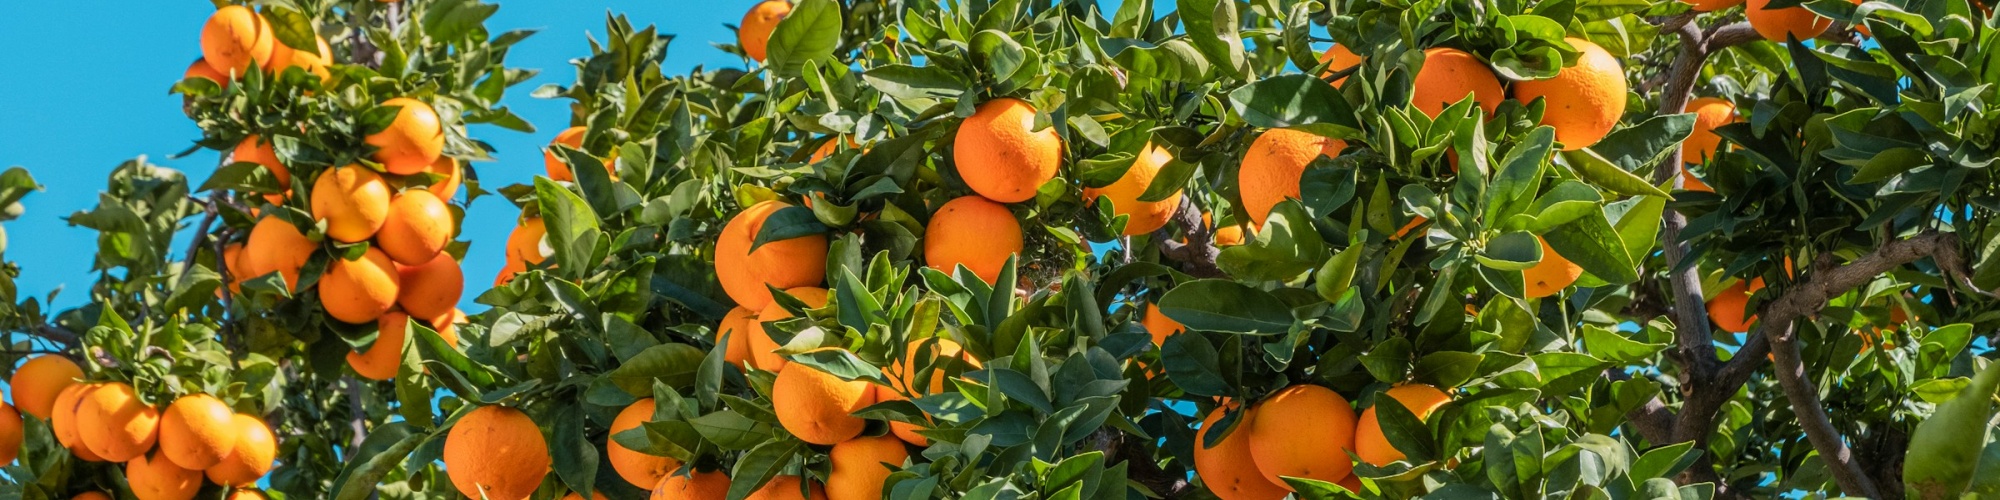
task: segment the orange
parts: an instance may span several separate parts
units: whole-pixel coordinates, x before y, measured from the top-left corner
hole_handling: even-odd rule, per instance
[[[562,497],[562,500],[583,500],[582,496],[575,492],[571,492]],[[593,491],[592,496],[592,500],[607,500],[607,497],[604,496],[601,491]]]
[[[1114,214],[1128,216],[1124,235],[1137,235],[1150,233],[1163,227],[1178,210],[1182,197],[1182,191],[1178,190],[1163,200],[1148,202],[1139,200],[1157,177],[1161,169],[1174,158],[1165,148],[1148,143],[1139,153],[1130,167],[1120,179],[1102,188],[1085,188],[1082,193],[1086,203],[1094,203],[1101,194],[1111,201]]]
[[[510,234],[507,242],[506,253],[509,263],[518,262],[528,265],[539,265],[548,257],[545,240],[546,234],[546,227],[543,219],[539,217],[523,219]]]
[[[738,44],[746,55],[752,59],[761,63],[765,60],[768,40],[779,22],[789,15],[793,7],[791,3],[783,0],[765,0],[754,5],[742,18],[737,31]]]
[[[60,395],[67,388],[78,383],[84,375],[80,367],[73,361],[63,355],[41,355],[29,359],[17,369],[8,383],[12,401],[21,411],[39,418],[49,419]]]
[[[773,200],[758,203],[735,215],[724,227],[715,247],[715,261],[717,276],[724,290],[739,306],[761,311],[772,301],[768,287],[782,289],[819,285],[824,281],[828,241],[824,233],[768,242],[752,251],[753,244],[769,216],[792,205]]]
[[[229,406],[215,397],[205,394],[192,394],[179,398],[166,409],[160,423],[160,436],[158,440],[160,452],[176,465],[186,469],[200,470],[214,466],[231,452],[242,431],[233,425],[233,412]]]
[[[326,236],[344,243],[356,243],[370,239],[384,226],[389,215],[391,193],[386,182],[378,173],[356,164],[322,171],[314,183],[310,198],[313,218],[326,221]]]
[[[757,317],[757,312],[740,306],[731,309],[720,322],[713,340],[724,352],[725,361],[731,365],[742,366],[747,362],[754,367],[750,341],[751,329],[750,323]]]
[[[217,464],[204,470],[208,479],[217,484],[227,486],[243,486],[255,483],[269,472],[277,455],[277,441],[270,428],[260,419],[254,416],[239,413],[232,416],[232,425],[241,432],[231,451]]]
[[[1439,47],[1425,50],[1425,60],[1413,81],[1412,105],[1429,117],[1434,118],[1448,106],[1471,95],[1489,119],[1505,97],[1499,82],[1487,65],[1472,54],[1456,49]]]
[[[1717,128],[1736,121],[1736,112],[1734,104],[1728,100],[1711,97],[1704,97],[1692,100],[1685,106],[1684,112],[1696,114],[1692,132],[1682,144],[1681,150],[1684,164],[1702,164],[1715,155],[1722,144],[1720,136],[1713,131]]]
[[[451,241],[455,228],[454,218],[446,203],[435,194],[427,190],[410,190],[396,195],[390,202],[387,218],[376,236],[376,242],[391,259],[401,264],[414,265],[431,262]]]
[[[149,457],[144,455],[136,456],[126,463],[125,470],[126,480],[134,496],[140,500],[191,500],[202,486],[201,471],[186,469],[174,464],[161,454],[155,454]]]
[[[399,175],[411,175],[426,171],[441,154],[445,138],[440,117],[432,107],[421,101],[406,97],[399,97],[384,101],[379,105],[400,107],[397,115],[387,128],[363,138],[367,144],[378,148],[371,157],[381,163],[387,172]]]
[[[830,472],[825,483],[828,500],[882,500],[885,482],[893,471],[891,467],[901,468],[910,456],[903,443],[893,436],[879,436],[859,437],[833,445],[830,454]]]
[[[1526,103],[1538,98],[1545,99],[1545,108],[1541,123],[1553,127],[1563,150],[1577,150],[1596,144],[1617,125],[1624,112],[1628,88],[1622,66],[1618,59],[1600,46],[1582,38],[1566,38],[1567,42],[1579,51],[1578,59],[1571,66],[1562,68],[1554,78],[1516,82],[1514,87],[1516,100]]]
[[[528,271],[525,263],[517,261],[511,259],[504,264],[502,269],[496,276],[493,286],[497,288],[509,284],[515,275]]]
[[[1525,285],[1526,298],[1540,298],[1554,295],[1575,282],[1582,274],[1581,268],[1554,251],[1540,236],[1536,237],[1542,248],[1542,258],[1539,263],[1523,271]]]
[[[782,427],[802,440],[812,444],[831,445],[856,437],[863,430],[867,421],[850,414],[876,402],[871,384],[864,380],[846,381],[812,367],[803,365],[780,371],[771,389],[771,400]]]
[[[204,58],[217,73],[239,76],[245,74],[254,61],[259,66],[267,69],[277,43],[270,26],[257,12],[243,6],[231,5],[222,7],[209,17],[201,32],[201,50]]]
[[[682,465],[674,458],[646,454],[627,448],[613,439],[607,439],[607,456],[610,464],[620,477],[629,483],[642,489],[657,484]],[[654,398],[643,398],[623,409],[615,418],[609,429],[611,435],[638,428],[644,423],[651,420],[656,408]]]
[[[1832,20],[1821,16],[1801,6],[1796,6],[1774,9],[1766,9],[1771,0],[1747,0],[1745,10],[1745,15],[1754,30],[1766,39],[1774,42],[1785,43],[1789,37],[1804,40],[1815,38],[1831,27]]]
[[[1321,74],[1322,77],[1330,76],[1334,73],[1352,68],[1364,62],[1365,58],[1354,53],[1344,45],[1336,45],[1331,47],[1318,58],[1321,63],[1331,62]],[[1332,82],[1335,87],[1342,86],[1347,77],[1343,77]]]
[[[1258,471],[1271,483],[1287,487],[1280,476],[1307,478],[1335,483],[1351,472],[1353,465],[1347,453],[1354,448],[1354,431],[1357,418],[1348,400],[1333,390],[1303,383],[1280,390],[1254,407],[1246,429],[1249,433],[1248,449]]]
[[[109,496],[101,492],[92,491],[90,492],[85,492],[72,497],[72,500],[113,500]]]
[[[1186,330],[1185,326],[1159,311],[1157,304],[1150,304],[1140,313],[1140,323],[1151,336],[1156,346],[1162,346],[1168,337]]]
[[[1402,239],[1414,230],[1428,221],[1424,216],[1414,216],[1410,221],[1400,228],[1389,239],[1393,241]]]
[[[782,347],[764,331],[763,323],[778,321],[794,317],[790,311],[773,301],[761,310],[754,321],[747,322],[746,334],[753,365],[758,369],[775,372],[781,371],[790,361],[775,351]],[[787,294],[799,299],[811,308],[821,308],[827,305],[830,296],[828,290],[811,287],[800,287],[786,290]]]
[[[844,141],[849,149],[861,147],[850,136],[837,139],[829,139],[821,143],[810,156],[808,162],[811,163],[817,163],[832,155],[837,152],[839,143]]]
[[[1238,175],[1240,195],[1254,227],[1262,228],[1271,210],[1278,204],[1288,198],[1301,197],[1300,182],[1306,168],[1320,156],[1336,157],[1347,146],[1344,141],[1295,130],[1281,128],[1268,130],[1260,134],[1245,153]]]
[[[250,277],[247,270],[246,258],[243,254],[244,243],[230,243],[224,246],[222,257],[222,263],[227,273],[227,282],[228,288],[227,293],[240,293],[240,285],[246,278]],[[218,296],[226,292],[218,290]]]
[[[468,318],[462,310],[453,308],[446,314],[424,320],[445,339],[449,341],[456,347],[457,341],[455,330],[456,324],[466,323]]]
[[[564,130],[551,142],[551,147],[544,148],[545,171],[552,180],[565,181],[575,181],[573,173],[568,166],[556,153],[553,146],[557,144],[562,144],[574,149],[583,149],[582,141],[587,129],[581,125]],[[602,159],[605,168],[611,179],[617,180],[615,153],[610,158]]]
[[[828,500],[825,488],[817,481],[807,480],[795,475],[780,475],[773,477],[770,481],[747,496],[744,500],[778,500],[795,499]]]
[[[299,291],[300,271],[319,246],[311,241],[292,224],[276,217],[265,217],[254,226],[245,245],[246,254],[242,259],[246,274],[241,279],[257,278],[274,273],[280,274],[289,288],[295,292]]]
[[[296,50],[286,45],[281,41],[273,44],[273,53],[270,66],[274,73],[281,73],[286,69],[296,67],[316,76],[323,83],[331,81],[331,75],[327,67],[332,59],[332,51],[324,38],[315,36],[317,53],[309,53]]]
[[[50,420],[52,431],[59,444],[83,460],[95,462],[104,461],[84,445],[77,426],[76,419],[82,396],[97,388],[101,384],[91,384],[80,383],[70,385],[62,390],[55,401]]]
[[[1364,487],[1359,476],[1355,474],[1351,474],[1335,484],[1351,492],[1360,493],[1365,491]]]
[[[1223,500],[1278,500],[1286,497],[1290,491],[1281,483],[1274,483],[1258,470],[1250,451],[1249,423],[1253,414],[1241,415],[1231,430],[1212,446],[1206,446],[1208,434],[1225,414],[1225,408],[1216,408],[1204,419],[1195,437],[1194,466],[1201,481],[1211,492]]]
[[[1362,461],[1377,466],[1383,466],[1404,459],[1406,455],[1393,447],[1384,434],[1376,415],[1375,408],[1371,406],[1361,414],[1355,434],[1355,451]],[[1430,414],[1451,400],[1449,395],[1432,386],[1421,384],[1408,384],[1394,387],[1381,394],[1401,404],[1420,420],[1426,419]]]
[[[721,500],[726,498],[731,479],[721,472],[711,471],[691,471],[686,475],[671,475],[661,480],[650,495],[650,500]]]
[[[230,81],[229,77],[213,68],[205,58],[197,58],[184,72],[182,80],[197,78],[205,79],[215,83],[219,86],[227,86]]]
[[[465,280],[460,264],[447,253],[439,252],[427,262],[417,265],[396,265],[400,283],[396,303],[413,317],[429,319],[451,314],[462,296]]]
[[[1214,244],[1219,247],[1223,247],[1239,245],[1244,243],[1246,237],[1245,232],[1243,227],[1239,225],[1228,225],[1214,229],[1213,238]]]
[[[361,258],[352,261],[336,257],[332,260],[319,284],[321,302],[328,315],[347,323],[361,324],[375,321],[394,306],[400,290],[400,277],[395,266],[381,250],[372,247],[367,249]]]
[[[1024,236],[1019,222],[1007,206],[976,196],[964,196],[952,200],[937,209],[928,223],[923,239],[924,258],[928,266],[955,276],[957,267],[962,265],[988,284],[995,284],[1008,258],[1022,253]]]
[[[382,315],[378,322],[378,334],[374,343],[365,352],[349,352],[346,359],[358,374],[372,380],[389,380],[395,378],[399,371],[402,361],[403,347],[407,339],[410,316],[402,312],[393,311]],[[457,346],[457,338],[452,328],[446,327],[433,327],[447,343]]]
[[[522,500],[534,492],[550,469],[551,461],[547,444],[535,422],[522,411],[498,405],[480,407],[466,414],[455,423],[448,435],[442,457],[448,476],[458,491],[473,499],[483,495],[493,500]]]
[[[946,380],[952,374],[981,367],[981,363],[952,339],[938,337],[935,342],[925,339],[914,340],[910,342],[904,356],[883,369],[890,385],[875,387],[877,401],[907,400],[905,393],[921,396],[945,392]],[[907,442],[919,446],[928,446],[929,439],[916,431],[928,428],[923,425],[894,421],[888,423],[893,434]],[[925,367],[932,369],[927,390],[921,390],[915,385],[922,379],[916,371]],[[939,361],[957,359],[956,367]],[[919,362],[919,356],[928,356],[929,362]]]
[[[270,171],[278,184],[284,187],[282,193],[269,193],[264,195],[265,200],[275,205],[282,204],[291,192],[291,175],[289,169],[279,161],[271,144],[263,141],[256,135],[249,135],[232,150],[233,161],[255,163]]]
[[[425,172],[438,177],[426,188],[442,200],[449,201],[455,197],[462,182],[463,172],[457,160],[448,156],[440,156]]]
[[[24,422],[19,412],[11,405],[0,401],[0,463],[13,463],[20,453],[24,439]]]
[[[81,440],[94,454],[112,462],[130,461],[152,449],[157,440],[160,417],[159,411],[144,403],[131,385],[114,381],[82,395],[77,412],[76,429]]]
[[[959,125],[953,142],[953,154],[958,176],[974,191],[990,200],[1006,203],[1020,202],[1033,198],[1041,186],[1055,177],[1062,164],[1062,144],[1054,126],[1035,131],[1036,109],[1026,101],[1010,98],[1002,98],[980,103],[973,116],[967,118]]]
[[[1692,10],[1700,12],[1711,12],[1725,9],[1742,4],[1745,0],[1681,0],[1682,2],[1690,5]]]
[[[1763,278],[1756,278],[1748,281],[1738,281],[1725,288],[1708,301],[1706,309],[1717,327],[1724,331],[1732,333],[1748,333],[1758,317],[1747,307],[1750,296],[1765,286]]]

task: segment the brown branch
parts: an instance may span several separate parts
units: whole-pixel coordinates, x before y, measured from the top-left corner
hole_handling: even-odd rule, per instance
[[[1676,418],[1673,411],[1665,406],[1658,398],[1654,398],[1628,412],[1627,416],[1640,436],[1648,441],[1657,445],[1678,442],[1673,439],[1672,426]],[[1632,377],[1620,368],[1605,369],[1606,378],[1615,381],[1628,381]]]
[[[1158,498],[1171,500],[1185,497],[1194,490],[1185,475],[1170,474],[1160,468],[1150,453],[1137,440],[1127,439],[1123,432],[1108,428],[1095,431],[1088,439],[1089,446],[1093,449],[1104,453],[1106,464],[1114,465],[1121,461],[1127,463],[1128,478],[1156,494]]]
[[[1212,232],[1201,220],[1200,211],[1188,197],[1182,197],[1181,205],[1174,216],[1174,221],[1185,233],[1185,243],[1175,240],[1167,228],[1163,228],[1154,232],[1152,237],[1164,256],[1179,263],[1181,271],[1198,278],[1215,278],[1225,276],[1216,263],[1220,250],[1214,245]]]
[[[352,434],[349,445],[353,449],[357,449],[364,443],[367,433],[367,418],[361,393],[362,385],[352,375],[343,375],[342,380],[350,407],[350,420],[349,424]]]

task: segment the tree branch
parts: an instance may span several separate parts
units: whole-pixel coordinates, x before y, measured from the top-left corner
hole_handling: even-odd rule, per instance
[[[1164,256],[1179,263],[1181,271],[1200,278],[1215,278],[1225,276],[1216,263],[1220,251],[1214,244],[1212,231],[1201,220],[1200,211],[1188,197],[1182,197],[1181,205],[1174,216],[1174,221],[1185,233],[1185,243],[1175,240],[1166,227],[1154,232],[1152,237]]]

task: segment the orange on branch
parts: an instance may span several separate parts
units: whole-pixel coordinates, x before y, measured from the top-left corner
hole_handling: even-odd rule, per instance
[[[783,347],[770,337],[763,327],[764,323],[785,320],[793,317],[792,313],[774,301],[763,307],[754,320],[747,323],[747,340],[753,363],[757,369],[775,372],[781,371],[789,362],[786,358],[775,351]],[[808,307],[816,309],[827,306],[831,293],[825,289],[813,287],[799,287],[786,290],[786,293],[804,302]]]
[[[241,431],[230,452],[215,465],[205,469],[205,475],[211,482],[226,486],[244,486],[254,484],[264,477],[272,468],[278,452],[276,437],[266,423],[257,417],[240,413],[232,416],[232,425]]]
[[[1280,390],[1254,407],[1246,428],[1237,431],[1248,430],[1250,454],[1257,469],[1267,481],[1290,489],[1280,477],[1287,476],[1335,482],[1351,473],[1353,464],[1347,453],[1354,448],[1354,431],[1357,418],[1349,401],[1333,390],[1316,385],[1300,384]]]
[[[1546,102],[1541,123],[1553,127],[1563,150],[1578,150],[1596,144],[1617,125],[1624,112],[1628,87],[1622,65],[1617,58],[1600,46],[1587,40],[1573,37],[1565,40],[1579,51],[1578,59],[1570,66],[1561,69],[1554,78],[1516,82],[1514,89],[1516,99],[1527,103],[1539,98]]]
[[[0,463],[10,464],[14,462],[22,450],[25,423],[20,413],[12,405],[0,401]]]
[[[738,44],[745,54],[755,61],[761,62],[765,61],[768,40],[780,21],[789,15],[793,8],[792,4],[784,0],[765,0],[754,5],[743,17],[737,31]]]
[[[1683,112],[1696,114],[1693,129],[1688,138],[1683,141],[1681,149],[1684,164],[1702,164],[1714,156],[1722,144],[1722,138],[1713,131],[1720,127],[1736,121],[1736,110],[1733,103],[1724,99],[1712,97],[1695,98],[1684,106]]]
[[[571,492],[562,497],[562,500],[583,500],[582,496],[575,492]],[[607,500],[607,497],[604,496],[601,491],[593,491],[591,498],[593,500]]]
[[[391,200],[385,223],[376,234],[376,242],[391,259],[400,264],[411,265],[426,264],[442,253],[456,231],[454,218],[447,204],[432,192],[425,190],[410,190],[398,194]]]
[[[151,456],[139,455],[128,461],[125,466],[126,482],[134,496],[140,500],[192,500],[202,486],[201,471],[186,469],[174,464],[161,454],[154,454]]]
[[[440,252],[421,265],[397,265],[399,284],[396,303],[413,317],[428,320],[448,316],[453,312],[463,293],[465,281],[461,266],[449,253]],[[442,329],[449,325],[437,325]]]
[[[1748,333],[1758,317],[1748,306],[1750,296],[1765,286],[1763,278],[1755,278],[1747,281],[1739,281],[1724,288],[1707,302],[1706,308],[1711,319],[1719,329],[1731,333]]]
[[[91,451],[83,443],[76,421],[77,413],[82,397],[102,384],[77,383],[64,388],[56,399],[49,419],[52,431],[60,445],[69,450],[78,457],[86,461],[99,462],[104,460]]]
[[[850,414],[877,402],[872,385],[864,380],[847,381],[812,367],[801,365],[781,370],[771,388],[771,400],[779,421],[786,430],[809,444],[832,445],[855,437],[864,429],[866,420]]]
[[[111,382],[103,385],[81,396],[77,412],[76,429],[81,440],[95,455],[112,462],[125,462],[140,456],[153,448],[158,438],[160,415],[159,411],[142,401],[134,388],[124,382]]]
[[[364,378],[375,380],[390,380],[395,378],[399,372],[403,356],[403,348],[409,332],[409,321],[411,317],[401,311],[393,311],[383,314],[378,320],[378,333],[375,342],[365,351],[348,353],[346,358],[351,367]],[[433,328],[449,344],[457,346],[457,338],[452,328]]]
[[[391,193],[386,182],[379,174],[358,164],[352,164],[321,172],[315,181],[310,199],[313,218],[326,222],[326,236],[342,243],[355,243],[369,240],[385,225],[389,215]]]
[[[229,493],[223,500],[268,500],[267,496],[261,492],[253,489],[237,489]]]
[[[802,478],[795,475],[780,475],[774,477],[764,485],[748,495],[744,500],[784,500],[793,499],[816,500],[828,500],[825,487],[817,481]]]
[[[1225,408],[1217,408],[1205,417],[1195,437],[1193,457],[1196,471],[1203,484],[1221,500],[1278,500],[1286,497],[1290,492],[1283,484],[1273,482],[1259,471],[1250,450],[1250,424],[1253,414],[1247,413],[1239,417],[1232,429],[1212,446],[1207,446],[1209,432],[1214,429],[1225,414]]]
[[[739,306],[731,309],[720,322],[713,340],[719,349],[723,349],[725,361],[730,365],[755,367],[750,338],[753,330],[751,323],[757,319],[758,312]],[[760,327],[757,332],[761,333]]]
[[[737,214],[726,223],[715,247],[715,267],[718,279],[727,295],[740,306],[761,311],[772,302],[768,286],[784,289],[821,285],[825,278],[828,240],[825,234],[814,234],[770,242],[752,249],[754,243],[771,215],[792,206],[784,202],[772,200],[758,203]]]
[[[974,114],[959,125],[953,141],[953,157],[958,175],[973,191],[990,200],[1005,203],[1021,202],[1033,198],[1041,186],[1056,176],[1062,164],[1062,142],[1053,126],[1035,130],[1036,109],[1026,101],[1003,97],[979,104]]]
[[[1019,221],[1006,206],[978,196],[964,196],[952,200],[937,209],[927,225],[923,240],[923,252],[926,265],[949,274],[956,274],[956,266],[963,265],[988,284],[995,284],[1008,258],[1020,254],[1024,247],[1024,236]]]
[[[216,72],[239,77],[247,72],[253,62],[268,70],[277,42],[270,25],[261,15],[247,7],[229,4],[219,9],[208,18],[201,32],[201,50],[204,58]]]
[[[278,159],[271,143],[263,141],[259,135],[249,135],[232,150],[233,161],[255,163],[270,172],[279,185],[284,186],[282,192],[263,195],[267,202],[275,205],[282,204],[291,193],[291,172]]]
[[[529,265],[538,265],[545,261],[549,256],[546,250],[546,228],[544,220],[540,216],[523,219],[510,234],[507,241],[506,253],[508,262],[517,262]]]
[[[1446,108],[1470,95],[1489,119],[1505,96],[1498,79],[1487,65],[1472,54],[1456,49],[1439,47],[1426,50],[1423,65],[1414,78],[1411,105],[1433,119]]]
[[[1542,248],[1542,258],[1539,263],[1523,271],[1526,298],[1540,298],[1555,295],[1575,282],[1582,275],[1582,269],[1556,252],[1542,237],[1536,236]]]
[[[903,357],[882,370],[890,385],[874,387],[877,401],[907,400],[905,394],[926,395],[942,393],[946,387],[946,378],[960,371],[951,369],[946,361],[953,360],[964,370],[978,369],[983,365],[959,344],[951,339],[939,337],[935,342],[925,339],[911,340]],[[919,446],[929,446],[929,439],[918,432],[929,427],[906,422],[890,421],[889,425],[893,434],[904,441]],[[938,371],[930,373],[928,388],[918,387],[921,377],[917,371],[925,367]]]
[[[653,500],[725,500],[731,483],[729,477],[721,472],[693,470],[686,474],[671,475],[661,480],[653,489],[649,498]]]
[[[274,216],[261,219],[253,228],[245,245],[246,255],[241,259],[247,274],[242,279],[254,278],[277,273],[284,279],[286,286],[295,292],[299,291],[300,272],[318,246],[312,242],[292,224]]]
[[[50,419],[61,393],[73,385],[79,384],[84,375],[79,365],[63,355],[39,355],[29,359],[16,369],[8,383],[11,399],[20,411],[45,419]]]
[[[562,131],[551,141],[550,146],[543,149],[546,174],[553,180],[574,182],[575,178],[567,163],[557,154],[554,146],[563,145],[573,149],[582,150],[583,146],[582,141],[587,131],[587,127],[575,126]],[[604,159],[604,166],[611,179],[617,179],[614,160]]]
[[[395,265],[380,249],[370,247],[359,259],[349,260],[336,256],[329,265],[319,284],[319,297],[327,314],[337,320],[348,323],[361,324],[375,321],[395,306],[400,290],[400,276]]]
[[[231,452],[242,431],[233,424],[234,413],[229,406],[215,397],[205,394],[191,394],[178,399],[167,408],[161,420],[158,443],[160,452],[175,464],[186,469],[200,470],[216,465]]]
[[[439,177],[425,188],[440,199],[448,202],[456,196],[463,179],[463,171],[458,161],[454,158],[442,155],[426,169],[426,173]]]
[[[1087,188],[1082,191],[1086,203],[1094,203],[1101,194],[1111,201],[1113,214],[1129,217],[1122,234],[1131,235],[1147,234],[1164,227],[1179,208],[1183,191],[1177,190],[1166,198],[1158,201],[1141,201],[1141,197],[1153,183],[1164,166],[1174,159],[1171,153],[1162,147],[1149,143],[1140,151],[1130,167],[1120,179],[1102,188]]]
[[[1148,304],[1140,315],[1140,322],[1150,335],[1155,346],[1162,346],[1168,337],[1186,330],[1185,326],[1159,311],[1157,304]]]
[[[331,81],[331,74],[327,67],[331,62],[333,54],[325,39],[315,35],[317,53],[300,51],[286,45],[281,41],[273,44],[273,54],[270,65],[273,73],[281,73],[287,69],[295,67],[315,76],[323,83]]]
[[[451,483],[460,493],[472,498],[484,497],[494,500],[521,500],[529,497],[538,487],[550,469],[551,461],[547,444],[540,429],[528,415],[516,409],[493,405],[480,407],[466,414],[455,423],[447,436],[442,458]]]
[[[892,472],[891,467],[901,467],[910,456],[902,441],[891,435],[859,437],[835,444],[830,451],[830,471],[825,486],[829,500],[878,500],[884,497],[884,483]]]
[[[205,79],[215,83],[219,86],[227,86],[231,81],[227,75],[218,71],[204,58],[196,58],[184,71],[183,80],[195,78]]]
[[[1831,27],[1832,19],[1821,16],[1801,6],[1796,6],[1773,9],[1767,8],[1772,0],[1748,0],[1745,4],[1745,16],[1754,30],[1767,40],[1780,43],[1786,43],[1789,37],[1802,41],[1817,37]]]
[[[387,172],[399,175],[410,175],[422,172],[429,168],[442,153],[445,137],[441,118],[431,106],[421,101],[406,97],[399,97],[384,101],[380,105],[384,107],[394,106],[400,109],[387,128],[364,138],[365,143],[378,149],[371,156],[376,161],[381,163]]]
[[[1307,167],[1320,156],[1336,157],[1347,147],[1344,141],[1297,130],[1279,128],[1267,130],[1260,134],[1245,153],[1238,175],[1239,192],[1254,228],[1262,228],[1272,209],[1287,198],[1299,198],[1301,194],[1300,182]]]
[[[1376,408],[1372,406],[1361,414],[1355,433],[1355,451],[1362,461],[1375,466],[1383,466],[1405,458],[1405,454],[1392,446],[1384,434],[1376,414]],[[1450,396],[1430,385],[1412,383],[1391,388],[1378,397],[1378,405],[1382,397],[1393,399],[1401,404],[1420,420],[1426,419],[1430,414],[1451,400]]]
[[[1319,62],[1324,63],[1330,63],[1320,76],[1325,77],[1357,66],[1364,62],[1365,58],[1354,53],[1346,46],[1336,44],[1320,55]],[[1334,86],[1340,87],[1348,77],[1342,77],[1331,82]]]
[[[616,473],[627,482],[639,488],[645,488],[657,484],[682,464],[674,458],[645,454],[625,447],[614,439],[607,439],[607,458]],[[654,398],[643,398],[629,405],[618,413],[609,429],[611,435],[638,428],[644,423],[651,420],[657,406]]]

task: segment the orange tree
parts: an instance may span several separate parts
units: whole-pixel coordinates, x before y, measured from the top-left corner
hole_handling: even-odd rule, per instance
[[[486,155],[460,124],[479,121],[528,128],[496,102],[524,74],[499,62],[518,34],[487,35],[478,25],[493,7],[469,0],[225,8],[208,63],[212,76],[179,84],[208,147],[236,151],[194,199],[178,174],[137,161],[115,170],[102,206],[69,219],[104,233],[91,305],[45,316],[32,298],[1,311],[15,350],[53,350],[15,369],[25,440],[14,488],[41,499],[99,489],[174,500],[243,483],[182,462],[246,463],[238,411],[279,431],[271,489],[288,497],[585,498],[1503,498],[1980,497],[2000,492],[1991,306],[2000,275],[1993,158],[2000,101],[2000,26],[1984,1],[1176,1],[1163,17],[1153,3],[770,0],[747,5],[734,46],[745,67],[664,73],[669,36],[613,15],[569,83],[533,93],[570,102],[573,113],[544,152],[544,177],[495,191],[520,210],[503,265],[471,318],[449,308],[462,286],[451,206],[459,163]],[[253,30],[260,18],[292,52],[324,33],[336,58],[266,75]],[[195,248],[170,261],[172,236],[197,217]],[[34,186],[22,171],[0,179],[6,202]]]

